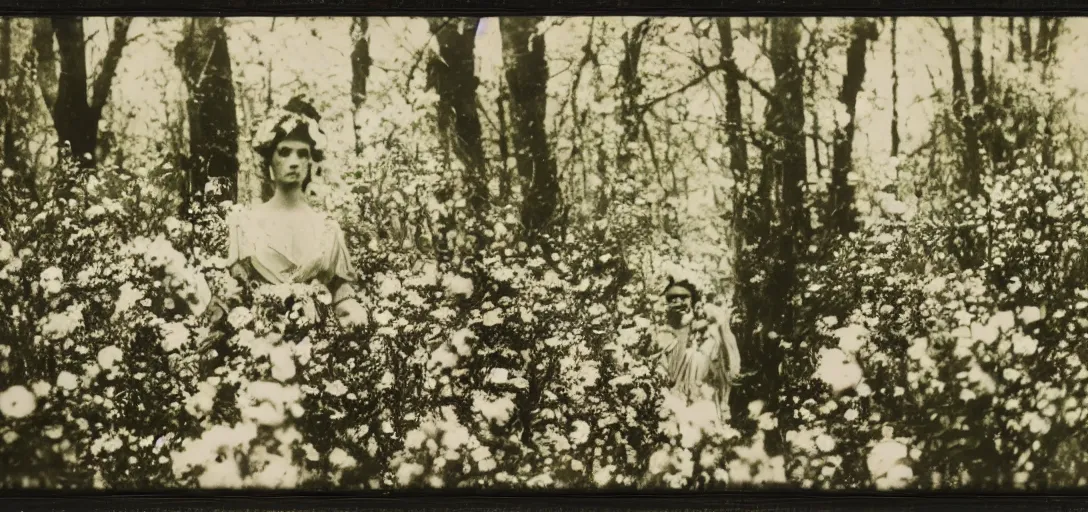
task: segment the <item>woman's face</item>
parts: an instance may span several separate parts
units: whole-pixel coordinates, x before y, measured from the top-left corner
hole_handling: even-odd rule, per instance
[[[301,185],[309,173],[312,161],[312,150],[309,142],[292,139],[285,139],[279,143],[273,153],[271,167],[273,181],[279,185]]]
[[[682,315],[689,312],[693,309],[693,298],[691,293],[685,286],[674,285],[667,289],[665,295],[667,307],[670,314],[677,314]]]

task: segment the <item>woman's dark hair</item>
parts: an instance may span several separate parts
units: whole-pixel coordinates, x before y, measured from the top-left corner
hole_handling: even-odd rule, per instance
[[[255,148],[262,160],[263,174],[266,178],[271,178],[271,164],[275,150],[281,141],[288,140],[297,140],[307,142],[311,148],[312,162],[318,163],[324,160],[324,154],[322,150],[316,148],[316,142],[310,135],[309,128],[311,122],[315,124],[319,122],[321,118],[315,107],[302,95],[296,95],[282,108],[289,112],[300,115],[307,120],[297,124],[289,133],[280,126],[284,119],[277,120],[274,138],[260,145]],[[302,183],[302,189],[305,191],[312,180],[312,169],[309,169]]]
[[[688,290],[691,295],[693,304],[699,303],[701,299],[701,294],[696,286],[686,279],[678,281],[670,278],[662,293],[663,295],[667,293],[669,289],[678,286],[682,287]]]

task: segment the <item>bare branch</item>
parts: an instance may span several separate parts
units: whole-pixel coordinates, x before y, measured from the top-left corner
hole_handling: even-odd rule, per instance
[[[93,111],[100,112],[103,108],[108,98],[113,80],[116,74],[117,69],[123,50],[127,43],[127,34],[132,21],[132,17],[121,17],[116,20],[114,26],[114,33],[102,63],[102,72],[94,79],[91,107]]]

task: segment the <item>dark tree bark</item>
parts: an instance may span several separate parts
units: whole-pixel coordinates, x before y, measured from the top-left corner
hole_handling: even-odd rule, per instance
[[[131,18],[123,17],[115,21],[113,35],[101,64],[101,68],[92,85],[92,94],[88,96],[85,39],[82,19],[78,17],[55,17],[50,20],[41,19],[36,22],[33,41],[37,55],[40,86],[53,120],[60,141],[70,144],[72,154],[83,167],[94,167],[98,133],[98,127],[127,38]],[[57,43],[57,52],[53,48],[53,37]]]
[[[1060,34],[1063,20],[1060,18],[1048,17],[1044,17],[1039,19],[1039,25],[1038,34],[1035,51],[1035,60],[1043,65],[1043,73],[1047,72],[1054,60],[1057,46],[1056,41]]]
[[[16,127],[15,118],[19,109],[24,107],[15,102],[15,82],[12,71],[13,66],[12,43],[12,18],[5,17],[0,22],[0,80],[4,84],[3,91],[3,97],[0,101],[0,119],[3,125],[3,166],[17,171],[22,171],[21,160],[16,153],[16,143],[20,134],[15,133]]]
[[[767,235],[755,254],[749,256],[769,268],[769,276],[762,288],[762,297],[751,291],[752,299],[746,306],[746,313],[759,318],[760,333],[753,338],[753,367],[759,368],[760,378],[753,385],[752,394],[770,399],[773,408],[782,395],[784,383],[779,372],[785,356],[778,337],[794,333],[795,315],[792,299],[796,294],[797,269],[802,248],[807,246],[811,235],[808,213],[804,203],[804,191],[807,174],[807,164],[805,139],[804,74],[798,55],[802,20],[793,16],[770,19],[770,46],[768,55],[776,80],[766,111],[766,128],[773,140],[762,153],[763,176],[777,183],[777,199],[769,213],[762,213],[769,220],[760,222]],[[777,452],[782,449],[783,439],[780,432],[768,440],[768,450]],[[770,219],[777,220],[773,233]]]
[[[1021,48],[1021,53],[1023,61],[1028,63],[1030,68],[1030,64],[1034,59],[1031,29],[1031,18],[1027,17],[1021,18],[1022,24],[1019,32]]]
[[[603,217],[615,201],[626,201],[628,197],[617,197],[616,188],[624,189],[622,183],[636,180],[630,171],[637,152],[632,148],[638,144],[642,115],[642,107],[640,101],[644,87],[639,70],[643,46],[651,27],[651,19],[647,18],[622,35],[623,57],[619,65],[617,81],[618,96],[620,103],[617,115],[622,131],[618,146],[614,176],[606,173],[601,177],[605,186],[597,204],[597,215]]]
[[[727,135],[730,158],[730,164],[737,180],[746,182],[749,178],[748,151],[747,143],[744,136],[744,123],[739,82],[735,74],[726,73],[724,78],[726,90],[725,130]],[[721,57],[724,62],[733,62],[733,39],[731,22],[730,18],[718,18],[716,22],[721,42]]]
[[[725,120],[723,128],[728,141],[729,163],[734,179],[733,207],[734,249],[738,256],[735,271],[737,284],[736,299],[743,307],[746,313],[740,316],[741,327],[736,330],[738,345],[742,361],[757,361],[758,352],[753,335],[759,322],[758,308],[761,302],[762,289],[752,281],[757,268],[750,263],[752,259],[747,257],[746,246],[760,247],[768,234],[760,230],[761,225],[759,219],[765,215],[758,211],[759,204],[747,188],[752,178],[749,162],[748,144],[744,132],[744,121],[738,76],[734,73],[726,73],[724,77],[725,89]],[[732,19],[723,17],[715,19],[721,46],[721,60],[723,68],[735,69]],[[738,407],[757,397],[751,390],[738,388],[731,398],[731,407]]]
[[[949,17],[946,24],[941,25],[942,32],[946,40],[951,60],[953,96],[952,100],[953,114],[962,127],[964,140],[963,165],[960,177],[960,187],[973,197],[981,192],[982,161],[980,157],[979,131],[976,123],[977,119],[971,112],[971,101],[967,93],[964,68],[960,52],[960,44],[956,36],[953,20]]]
[[[500,22],[505,73],[510,93],[510,106],[512,121],[512,141],[519,175],[522,181],[523,203],[521,216],[527,242],[531,245],[541,241],[541,236],[556,226],[560,190],[556,163],[551,155],[545,127],[546,98],[546,79],[549,75],[546,62],[544,36],[536,32],[536,24],[543,20],[538,17],[501,17]]]
[[[891,155],[896,157],[899,153],[900,142],[898,98],[899,78],[897,67],[897,23],[898,17],[891,17],[891,61],[892,71],[891,75],[892,83],[892,114],[891,137]]]
[[[509,103],[509,93],[504,81],[500,78],[500,89],[498,101],[498,112],[497,112],[499,132],[498,137],[498,146],[501,163],[501,168],[499,171],[499,192],[501,198],[509,198],[512,192],[511,177],[511,172],[509,168],[508,160],[510,156],[510,147],[507,106]]]
[[[357,118],[358,112],[365,102],[367,94],[367,83],[372,63],[372,59],[370,53],[368,31],[368,17],[357,17],[352,20],[352,36],[354,44],[351,56],[352,78],[351,90],[354,113],[355,152],[358,156],[364,150],[359,134],[361,127]]]
[[[439,96],[437,121],[441,137],[463,167],[461,174],[469,206],[478,223],[482,223],[488,208],[489,201],[487,168],[482,138],[482,129],[477,104],[477,92],[479,81],[475,73],[475,43],[478,18],[430,18],[430,25],[433,36],[437,39],[439,54],[432,56],[428,66],[428,85],[434,88]],[[482,241],[482,232],[474,228],[473,233]]]
[[[187,189],[183,195],[183,212],[187,212],[198,194],[211,204],[226,200],[237,201],[238,149],[238,124],[230,56],[224,24],[221,18],[202,17],[189,20],[182,39],[175,49],[175,61],[181,70],[188,92],[186,107],[189,123],[189,156],[185,158],[188,177]],[[220,183],[205,194],[205,187],[214,179]]]
[[[857,229],[857,214],[854,203],[855,192],[854,187],[849,181],[848,176],[853,169],[853,146],[856,127],[855,119],[857,98],[864,82],[866,71],[866,55],[869,43],[878,37],[876,22],[868,18],[855,18],[852,29],[853,35],[847,51],[847,65],[839,96],[839,100],[845,108],[849,118],[845,125],[837,127],[835,137],[829,194],[829,220],[833,228],[844,235]]]
[[[1006,19],[1007,35],[1008,39],[1007,54],[1006,60],[1010,63],[1015,63],[1015,41],[1016,37],[1015,28],[1015,17],[1010,17]]]

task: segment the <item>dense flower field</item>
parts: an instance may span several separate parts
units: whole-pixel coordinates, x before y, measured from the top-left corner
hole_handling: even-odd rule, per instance
[[[226,203],[182,221],[138,179],[61,168],[33,195],[5,182],[0,191],[0,400],[0,477],[5,487],[90,488],[262,487],[329,489],[485,488],[490,489],[708,489],[768,485],[829,488],[1039,487],[1082,484],[1081,423],[1088,414],[1088,370],[1083,366],[1088,284],[1078,241],[1088,234],[1083,179],[1028,161],[1013,172],[986,182],[987,196],[940,214],[910,214],[895,198],[859,232],[823,247],[823,262],[804,269],[800,328],[780,338],[790,352],[783,410],[768,410],[760,399],[744,405],[723,424],[709,402],[690,404],[664,390],[663,372],[649,358],[664,274],[698,272],[700,262],[642,267],[615,264],[647,256],[658,241],[639,243],[637,214],[585,224],[550,240],[548,251],[519,242],[514,211],[491,210],[483,251],[464,235],[451,241],[448,257],[430,256],[383,235],[358,212],[385,211],[403,196],[373,198],[360,189],[346,194],[334,211],[343,216],[370,313],[369,325],[346,330],[331,318],[328,291],[306,285],[260,287],[243,294],[221,328],[185,314],[177,298],[205,281],[215,295],[239,286],[223,267]],[[452,215],[460,225],[471,225],[455,195],[448,203],[416,205],[420,217]],[[782,453],[768,453],[764,442],[771,435],[786,439]],[[963,272],[968,257],[981,257],[985,263]],[[606,240],[632,241],[624,254]],[[441,180],[419,184],[421,198]]]

